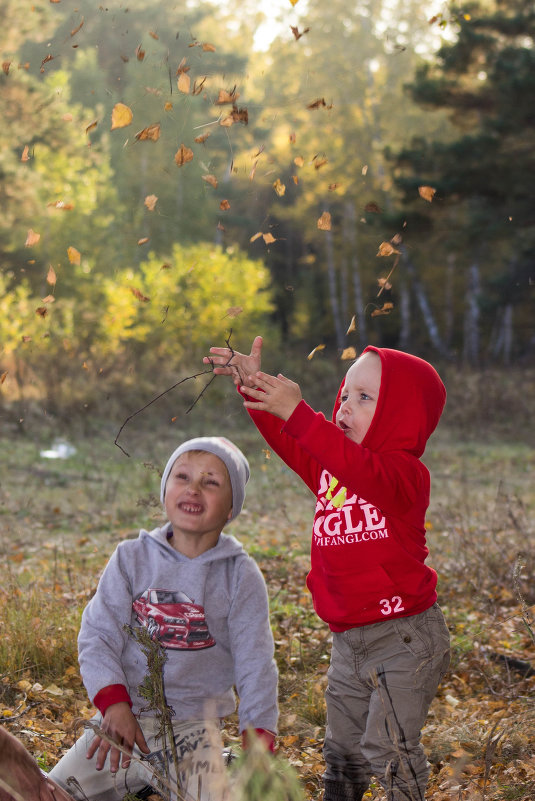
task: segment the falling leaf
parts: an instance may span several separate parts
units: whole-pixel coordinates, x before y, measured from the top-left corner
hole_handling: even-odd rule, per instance
[[[219,207],[222,211],[225,211],[230,209],[230,202],[226,199],[225,199],[220,202]]]
[[[320,230],[331,231],[331,214],[325,210],[320,217],[317,222],[317,228]]]
[[[249,180],[254,180],[258,163],[258,159],[257,161],[255,161],[251,169],[249,176]]]
[[[42,300],[43,303],[54,303],[55,301],[55,297],[52,295],[46,295]]]
[[[144,204],[149,211],[153,211],[157,202],[158,198],[156,195],[153,194],[145,196]]]
[[[208,139],[211,134],[211,132],[209,131],[199,136],[194,139],[195,142],[198,143],[202,144],[203,143]]]
[[[139,300],[143,302],[147,302],[151,299],[148,297],[143,295],[137,288],[131,287],[130,286],[130,290],[135,297]]]
[[[299,40],[304,34],[308,33],[310,29],[309,27],[305,28],[302,32],[299,32],[297,27],[295,26],[290,26],[292,32],[296,40]]]
[[[2,68],[4,73],[7,75],[9,74],[10,64],[11,66],[11,61],[4,61],[2,64]]]
[[[291,132],[289,136],[289,140],[290,144],[295,144],[296,142],[296,134],[295,132]]]
[[[42,306],[35,309],[36,314],[44,318],[48,313],[48,309],[46,307]]]
[[[148,242],[150,238],[148,237],[141,237],[137,242],[138,245],[140,246],[147,243]]]
[[[368,165],[364,165],[362,168],[361,173],[363,176],[366,176],[368,169]]]
[[[286,185],[281,182],[279,178],[277,178],[275,182],[272,184],[273,188],[278,196],[280,197],[284,196],[286,189]]]
[[[29,161],[30,158],[29,153],[29,147],[30,146],[26,145],[23,150],[21,157],[21,162],[25,162]]]
[[[205,76],[198,78],[194,81],[192,92],[193,96],[200,94],[202,90],[207,79],[207,78],[208,77]]]
[[[390,240],[392,244],[397,246],[401,244],[403,240],[401,234],[397,233]]]
[[[160,123],[154,123],[143,129],[135,135],[136,140],[142,141],[146,140],[157,141],[160,136]]]
[[[89,134],[93,129],[97,127],[98,123],[98,120],[95,120],[86,127],[85,132],[87,134]]]
[[[246,125],[248,124],[248,112],[247,108],[239,108],[234,105],[231,113],[220,121],[220,125],[224,127],[229,127],[235,123],[241,122]]]
[[[251,243],[263,236],[262,232],[257,232],[256,234],[251,237],[249,241]]]
[[[72,37],[78,33],[83,26],[84,24],[84,19],[83,17],[79,25],[70,32],[70,36]]]
[[[164,110],[167,111],[168,111],[172,110],[173,106],[173,105],[171,102],[167,101],[164,106]]]
[[[236,90],[235,86],[230,92],[223,90],[219,90],[218,98],[215,102],[215,105],[232,104],[236,102],[239,97],[239,92],[238,94]]]
[[[0,385],[4,383],[8,374],[8,371],[4,371],[0,376]]]
[[[390,314],[390,313],[394,307],[393,303],[388,302],[383,304],[382,308],[376,309],[371,313],[371,317],[373,317]]]
[[[292,175],[292,179],[295,185],[296,183],[296,186],[299,182],[298,176],[296,175]]]
[[[277,241],[270,232],[262,235],[265,243],[267,244],[271,244]]]
[[[209,184],[215,189],[218,185],[218,182],[217,177],[211,174],[207,174],[202,176],[202,179]]]
[[[138,45],[135,52],[136,56],[139,61],[143,61],[143,60],[145,56],[145,50],[143,50],[141,45]]]
[[[351,360],[355,359],[357,355],[356,350],[353,346],[351,346],[344,349],[343,350],[340,356],[341,360]]]
[[[310,360],[313,358],[316,352],[325,349],[325,344],[321,344],[317,346],[308,354],[307,359]]]
[[[47,283],[53,286],[56,284],[57,280],[57,276],[55,271],[51,264],[48,269],[47,275],[46,279]]]
[[[328,187],[329,191],[334,191],[341,185],[338,183],[330,183]]]
[[[291,5],[294,6],[296,5],[299,0],[290,0]]]
[[[189,148],[182,143],[174,158],[176,165],[179,167],[183,166],[184,164],[193,160],[193,151]]]
[[[32,230],[34,229],[29,229],[27,235],[25,243],[25,247],[32,247],[38,243],[42,235]]]
[[[304,158],[301,156],[296,156],[294,159],[294,164],[299,167],[303,167],[305,162]]]
[[[191,80],[189,76],[186,72],[181,72],[177,82],[177,86],[179,91],[185,94],[189,94],[190,90]]]
[[[41,73],[44,73],[44,65],[54,59],[54,58],[55,57],[50,54],[49,54],[42,60],[40,70]]]
[[[243,311],[243,307],[239,306],[234,306],[236,307],[231,307],[227,309],[226,316],[233,318],[234,318],[240,315]]]
[[[74,204],[60,200],[53,202],[47,204],[47,207],[52,207],[56,209],[66,211],[70,211],[74,209]]]
[[[323,166],[328,163],[328,159],[327,158],[317,159],[317,157],[314,157],[314,166],[316,170],[320,169]]]
[[[319,98],[314,101],[308,105],[307,104],[307,108],[312,110],[317,109],[321,107],[326,107],[326,104],[324,98]]]
[[[352,332],[357,330],[356,321],[356,317],[357,316],[353,315],[349,326],[346,332],[346,335]]]
[[[205,43],[202,43],[202,50],[205,52],[216,52],[216,47],[212,44],[207,42],[203,42]]]
[[[376,256],[381,257],[385,257],[390,256],[394,254],[399,254],[400,252],[399,250],[395,249],[391,243],[384,241],[380,245]]]
[[[149,34],[153,39],[158,40],[159,40],[159,36],[153,31],[149,31]]]
[[[374,213],[382,213],[382,209],[380,208],[378,204],[373,201],[366,203],[364,210],[365,212]]]
[[[75,247],[69,246],[67,250],[67,254],[69,259],[69,262],[73,264],[79,265],[81,261],[81,254]]]
[[[130,107],[120,102],[115,104],[112,111],[112,123],[111,130],[126,127],[132,122],[133,114]]]
[[[418,189],[419,194],[422,198],[428,202],[432,202],[434,196],[436,192],[436,189],[430,186],[419,186]]]

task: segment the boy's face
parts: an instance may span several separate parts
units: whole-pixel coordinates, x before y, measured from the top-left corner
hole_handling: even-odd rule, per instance
[[[347,438],[357,443],[362,442],[368,430],[374,415],[377,403],[381,381],[381,360],[378,354],[372,351],[368,351],[360,357],[348,370],[340,398],[341,404],[336,415],[336,425],[343,430]]]
[[[184,540],[202,542],[207,548],[214,547],[224,526],[231,516],[232,508],[232,491],[229,474],[223,461],[212,453],[187,451],[179,456],[173,465],[166,484],[164,503],[167,516],[172,525],[175,548]]]

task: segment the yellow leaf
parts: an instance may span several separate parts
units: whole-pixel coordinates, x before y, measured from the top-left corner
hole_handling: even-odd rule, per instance
[[[356,350],[353,346],[344,349],[342,352],[341,356],[341,360],[350,360],[355,359],[357,355]]]
[[[43,303],[54,303],[55,301],[55,297],[52,295],[46,295],[42,300]]]
[[[234,104],[239,97],[239,93],[237,93],[235,86],[230,92],[223,90],[219,90],[218,97],[216,101],[215,100],[215,105],[229,104]]]
[[[349,326],[346,332],[346,335],[352,332],[357,330],[356,321],[356,317],[357,316],[353,315]]]
[[[272,235],[271,233],[262,234],[265,243],[268,244],[274,243],[276,240]]]
[[[30,158],[29,153],[29,145],[25,145],[21,157],[21,162],[25,162],[29,161]]]
[[[371,317],[374,317],[383,315],[387,315],[391,312],[394,307],[393,303],[388,302],[384,304],[382,308],[376,309],[371,313]]]
[[[376,255],[382,257],[386,257],[391,255],[400,253],[400,251],[394,248],[391,243],[383,241],[380,245],[378,251]]]
[[[136,140],[141,141],[148,140],[157,141],[160,136],[160,123],[154,123],[138,132],[135,136]]]
[[[171,102],[167,101],[164,106],[164,110],[167,111],[168,111],[172,110],[173,106],[173,105]]]
[[[126,127],[132,122],[133,114],[130,108],[126,105],[120,102],[115,104],[112,111],[112,121],[111,130]]]
[[[294,159],[294,161],[295,165],[299,167],[303,167],[305,162],[303,157],[301,156],[296,156]]]
[[[323,230],[327,231],[331,230],[331,216],[329,212],[323,212],[321,216],[317,222],[317,227],[319,230]]]
[[[75,248],[69,245],[67,252],[70,263],[74,264],[79,265],[81,261],[81,253]]]
[[[52,265],[50,265],[47,274],[47,279],[46,277],[47,283],[48,283],[53,286],[56,284],[57,278],[56,273]]]
[[[216,52],[216,48],[213,44],[206,42],[205,41],[202,45],[202,50],[206,52]]]
[[[149,211],[153,211],[157,202],[158,198],[156,195],[153,194],[145,196],[144,205],[146,206]]]
[[[25,247],[32,247],[38,243],[42,235],[32,230],[34,229],[29,229],[27,235],[25,243]]]
[[[225,211],[230,209],[230,202],[226,199],[225,199],[220,202],[220,206],[219,206],[222,211]]]
[[[298,0],[290,0],[291,5],[294,6],[297,4]]]
[[[217,178],[213,175],[211,174],[207,174],[202,176],[202,179],[213,187],[214,189],[217,188],[218,184]]]
[[[321,344],[317,346],[308,354],[307,359],[310,360],[313,358],[316,352],[325,349],[325,344]]]
[[[272,185],[277,195],[280,197],[284,196],[286,190],[286,186],[281,182],[279,178],[277,178],[273,185]]]
[[[178,79],[177,85],[179,91],[185,94],[189,94],[190,92],[191,79],[185,72],[181,72]]]
[[[94,129],[96,128],[98,124],[98,120],[95,120],[88,125],[85,130],[85,133],[88,134]]]
[[[56,696],[62,696],[65,692],[55,684],[52,684],[45,688],[44,692]]]
[[[182,143],[174,158],[176,164],[179,167],[183,166],[184,164],[193,160],[193,151],[189,148]]]
[[[430,186],[419,186],[418,189],[419,195],[425,200],[431,203],[436,192],[436,189]]]
[[[258,232],[249,239],[250,243],[254,242],[255,241],[259,238],[263,236],[262,232]]]

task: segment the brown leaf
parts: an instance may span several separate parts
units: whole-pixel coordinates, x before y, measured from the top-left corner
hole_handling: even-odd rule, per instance
[[[303,167],[305,162],[304,158],[301,156],[296,156],[294,159],[294,164],[299,167]]]
[[[98,124],[98,120],[95,120],[87,126],[85,130],[85,133],[88,134],[95,128],[96,128]]]
[[[4,61],[2,64],[2,68],[4,73],[7,75],[9,74],[10,66],[12,62],[10,61]]]
[[[357,330],[356,321],[356,317],[357,316],[353,315],[349,326],[346,332],[346,335],[352,332]]]
[[[84,19],[83,17],[79,25],[70,32],[70,36],[72,37],[77,33],[78,33],[83,26],[84,24]]]
[[[140,246],[146,244],[149,240],[151,238],[147,237],[141,237],[137,242],[138,246]]]
[[[216,47],[212,44],[207,42],[203,42],[205,43],[202,43],[202,50],[205,52],[216,52]]]
[[[135,135],[136,140],[142,141],[146,140],[157,141],[160,136],[160,123],[154,123],[143,129]]]
[[[153,194],[145,196],[144,204],[149,211],[153,211],[157,202],[158,198],[156,195]]]
[[[380,245],[378,252],[375,256],[384,257],[391,256],[391,255],[400,253],[400,251],[394,248],[390,242],[383,241]]]
[[[201,93],[207,78],[208,77],[205,76],[195,79],[192,90],[192,95],[197,95]]]
[[[277,178],[275,182],[272,184],[273,188],[278,196],[280,197],[284,196],[286,189],[286,185],[281,182],[279,178]]]
[[[177,82],[177,86],[179,91],[185,94],[189,94],[190,92],[191,80],[189,76],[186,72],[181,72]]]
[[[135,51],[137,60],[142,61],[144,60],[145,54],[145,50],[141,48],[143,47],[139,44]]]
[[[316,170],[320,169],[323,166],[328,163],[328,159],[326,158],[319,159],[316,157],[314,157],[314,166]]]
[[[218,185],[218,182],[217,177],[211,174],[207,174],[202,176],[202,179],[209,184],[215,189]]]
[[[193,160],[193,151],[182,143],[180,147],[176,153],[174,159],[177,166],[180,167],[184,165],[184,164]]]
[[[323,97],[317,99],[311,103],[306,106],[307,109],[313,110],[318,109],[322,107],[328,108],[328,109],[332,108],[332,104],[328,107]]]
[[[0,385],[4,383],[8,374],[8,371],[4,371],[0,376]]]
[[[138,289],[133,287],[129,287],[130,290],[135,297],[139,300],[143,302],[147,302],[151,299],[148,297],[143,295]]]
[[[227,199],[223,199],[219,204],[219,208],[223,211],[229,210],[230,208],[230,203]]]
[[[40,70],[41,73],[44,73],[44,65],[54,59],[54,58],[55,57],[50,54],[49,54],[42,60]]]
[[[419,186],[418,189],[419,194],[422,198],[428,202],[432,202],[433,199],[436,192],[436,189],[430,186]]]
[[[251,237],[249,241],[251,243],[263,236],[262,232],[257,232],[256,234]]]
[[[35,309],[36,314],[44,318],[48,313],[48,309],[46,307],[42,306]]]
[[[365,212],[374,213],[382,213],[382,210],[378,204],[373,201],[366,203],[364,210]]]
[[[320,217],[317,222],[317,227],[319,230],[330,231],[331,229],[331,214],[325,210]]]
[[[195,142],[201,144],[205,142],[211,134],[211,132],[209,131],[199,136],[194,139]]]
[[[30,146],[26,145],[23,150],[21,157],[21,162],[25,162],[29,161],[30,158],[29,153],[29,147]]]
[[[69,259],[69,262],[73,264],[79,265],[81,261],[81,254],[75,247],[69,246],[67,250],[67,254]]]
[[[152,32],[150,29],[149,34],[153,39],[158,40],[159,40],[159,36],[153,31]]]
[[[167,111],[168,111],[172,110],[173,106],[173,105],[171,102],[167,101],[164,106],[164,110]]]
[[[48,269],[47,275],[46,279],[47,283],[53,286],[56,284],[57,280],[57,276],[55,271],[52,265],[50,265]]]
[[[111,130],[126,127],[132,122],[133,114],[129,106],[128,106],[120,102],[115,104],[112,111],[112,121]]]
[[[218,98],[215,102],[215,105],[231,104],[235,104],[235,103],[239,97],[239,93],[237,93],[235,86],[230,92],[225,90],[219,90]]]
[[[47,204],[47,207],[52,207],[56,209],[66,211],[70,211],[74,209],[74,204],[60,200],[53,202]]]
[[[338,183],[332,183],[328,185],[329,192],[330,191],[334,191],[341,185]]]
[[[388,278],[378,278],[377,280],[378,286],[386,290],[390,290],[392,288],[392,284],[386,279]]]
[[[52,295],[46,295],[42,300],[43,303],[54,303],[55,301],[55,297]]]
[[[340,356],[341,360],[351,360],[355,359],[357,355],[356,350],[353,346],[351,346],[344,349],[343,350]]]
[[[239,306],[234,306],[236,307],[231,307],[227,309],[226,316],[233,318],[234,318],[240,315],[243,311],[243,307]]]
[[[41,235],[30,228],[28,231],[27,236],[25,243],[25,247],[32,247],[38,243],[41,237]]]
[[[266,244],[271,244],[277,241],[270,232],[265,234],[262,234],[263,239]]]
[[[299,32],[297,27],[295,26],[290,26],[292,32],[296,40],[298,40],[305,34],[309,32],[310,28],[308,27],[301,32]]]
[[[321,344],[317,346],[308,354],[307,359],[310,360],[314,357],[315,353],[324,349],[325,349],[325,344]]]
[[[224,127],[229,127],[236,123],[243,122],[246,126],[248,123],[248,112],[247,108],[239,108],[234,105],[232,110],[228,116],[224,118],[220,121],[220,125]]]
[[[394,307],[393,303],[388,302],[383,304],[383,305],[380,309],[376,309],[371,313],[371,317],[373,317],[390,314],[390,313]]]

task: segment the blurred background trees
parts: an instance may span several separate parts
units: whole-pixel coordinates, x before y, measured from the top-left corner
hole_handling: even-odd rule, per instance
[[[486,0],[479,4],[442,6],[439,13],[419,3],[372,0],[268,4],[266,11],[256,3],[149,5],[140,1],[102,4],[2,0],[0,104],[4,128],[0,148],[0,242],[1,268],[0,372],[4,397],[43,397],[51,410],[94,399],[104,386],[147,385],[182,370],[196,371],[208,344],[224,341],[232,327],[236,347],[246,346],[257,331],[301,360],[318,344],[326,345],[319,358],[336,362],[347,347],[358,350],[369,343],[408,349],[433,360],[472,365],[523,363],[533,357],[533,172],[535,153],[533,97],[535,13],[521,0]],[[259,36],[266,21],[279,25],[268,44]]]

